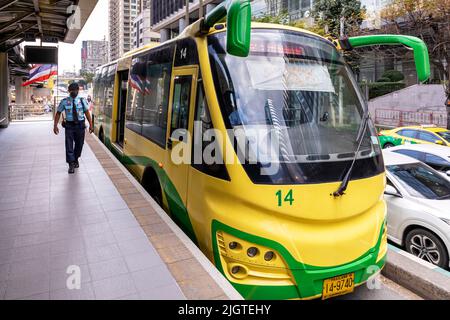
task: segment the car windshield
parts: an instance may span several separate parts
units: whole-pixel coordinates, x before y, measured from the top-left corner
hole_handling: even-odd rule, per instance
[[[234,132],[244,133],[249,141],[256,131],[258,136],[275,132],[277,139],[276,143],[261,139],[262,143],[246,144],[248,154],[255,158],[260,166],[270,162],[279,162],[281,171],[267,179],[254,171],[259,165],[244,164],[246,170],[254,182],[287,183],[310,183],[339,181],[355,155],[359,144],[357,138],[365,111],[363,100],[349,68],[345,63],[341,55],[331,43],[321,38],[297,32],[278,30],[255,29],[252,33],[250,54],[246,59],[226,54],[225,33],[219,33],[209,36],[209,52],[217,95],[226,126]],[[363,136],[352,178],[362,178],[372,176],[382,171],[380,151],[377,136],[370,120]]]
[[[437,134],[443,138],[445,140],[450,143],[450,131],[443,131],[441,132],[437,132]]]
[[[438,200],[450,198],[450,182],[444,178],[436,171],[421,163],[411,163],[413,164],[390,165],[386,167],[388,171],[397,178],[397,179],[410,195],[418,198]]]

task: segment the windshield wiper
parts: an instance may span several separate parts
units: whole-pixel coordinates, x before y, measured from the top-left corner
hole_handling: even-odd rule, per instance
[[[365,113],[364,113],[362,121],[358,129],[358,131],[356,141],[360,141],[366,130],[367,125],[370,118],[370,114],[368,109],[366,109]]]
[[[366,110],[357,135],[356,141],[358,144],[358,146],[350,166],[346,172],[339,187],[333,194],[334,197],[338,197],[344,195],[349,183],[351,175],[353,171],[355,163],[357,159],[362,143],[364,139],[364,134],[366,131],[367,125],[370,118],[370,114],[368,110]]]

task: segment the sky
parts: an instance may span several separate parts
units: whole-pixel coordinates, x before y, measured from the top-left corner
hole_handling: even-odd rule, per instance
[[[108,0],[99,0],[96,6],[74,44],[59,43],[59,72],[61,73],[65,71],[73,71],[75,66],[75,71],[79,72],[81,65],[81,48],[83,40],[103,40],[105,36],[108,41]]]

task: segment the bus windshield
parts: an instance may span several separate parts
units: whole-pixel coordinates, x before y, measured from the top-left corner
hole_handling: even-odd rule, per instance
[[[277,137],[276,145],[267,144],[267,140],[262,143],[251,144],[247,147],[250,153],[256,153],[257,164],[245,163],[244,166],[251,179],[256,183],[296,184],[340,181],[345,170],[356,155],[355,167],[352,175],[353,179],[369,177],[382,172],[381,152],[372,122],[367,125],[361,141],[356,141],[366,109],[350,69],[345,63],[341,55],[329,41],[307,34],[282,30],[254,29],[252,33],[252,41],[249,55],[246,59],[226,54],[225,33],[218,33],[208,36],[208,49],[217,95],[225,123],[228,129],[241,132],[251,135],[253,130],[275,132]],[[265,163],[278,161],[280,170],[274,175],[262,175],[260,169]],[[359,152],[356,154],[360,142]]]

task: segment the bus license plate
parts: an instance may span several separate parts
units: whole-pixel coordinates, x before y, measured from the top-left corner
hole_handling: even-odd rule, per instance
[[[322,300],[337,296],[353,292],[354,290],[354,272],[349,274],[343,275],[327,279],[323,283],[323,287]]]

